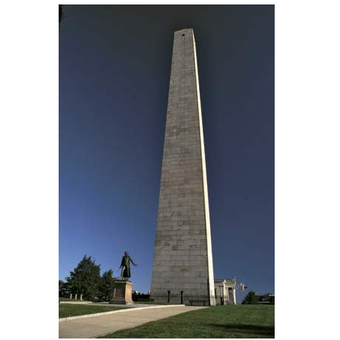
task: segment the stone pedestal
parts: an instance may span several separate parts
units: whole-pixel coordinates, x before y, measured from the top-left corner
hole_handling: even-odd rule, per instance
[[[113,293],[113,297],[111,301],[110,300],[110,304],[129,304],[133,303],[132,296],[132,284],[130,281],[124,280],[115,280],[114,285]]]

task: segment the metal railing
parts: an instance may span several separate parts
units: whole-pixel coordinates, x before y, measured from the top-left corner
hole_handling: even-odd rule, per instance
[[[216,305],[221,305],[234,304],[227,295],[225,296],[210,297],[207,295],[195,295],[177,294],[173,294],[151,294],[150,299],[151,302],[168,303],[175,304],[179,304],[203,306]]]

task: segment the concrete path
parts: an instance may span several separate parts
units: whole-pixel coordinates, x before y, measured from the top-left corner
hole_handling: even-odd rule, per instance
[[[125,305],[119,304],[112,304],[105,302],[97,302],[99,303],[89,301],[83,302],[72,302],[62,301],[58,304],[63,304],[82,305],[101,306],[119,307],[136,308],[145,307],[156,306],[154,305],[138,303],[129,304]]]
[[[131,328],[153,321],[165,318],[182,313],[208,307],[177,306],[160,306],[158,307],[151,307],[138,310],[131,309],[123,313],[115,313],[113,314],[86,318],[74,320],[64,321],[59,323],[59,338],[93,338],[115,332],[119,330]]]

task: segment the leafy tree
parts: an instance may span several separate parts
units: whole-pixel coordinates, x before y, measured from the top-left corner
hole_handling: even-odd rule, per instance
[[[69,297],[70,292],[70,288],[68,283],[61,280],[59,280],[59,297]]]
[[[114,285],[113,271],[111,270],[107,270],[109,271],[104,272],[101,278],[99,286],[99,296],[102,300],[106,301],[110,301],[112,298],[113,289]]]
[[[63,286],[65,283],[61,280],[59,280],[59,297],[60,297],[64,296],[62,294]]]
[[[70,276],[66,278],[68,285],[69,283],[71,293],[76,294],[83,294],[83,299],[92,300],[98,295],[98,290],[101,279],[100,274],[100,265],[95,264],[95,261],[89,256],[85,255],[74,270],[70,272]]]
[[[242,303],[243,304],[257,304],[257,297],[256,299],[255,293],[254,291],[250,291],[243,300]]]

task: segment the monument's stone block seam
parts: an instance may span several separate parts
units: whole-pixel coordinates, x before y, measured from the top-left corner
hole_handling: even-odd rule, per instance
[[[191,28],[175,32],[171,72],[162,168],[157,224],[151,294],[154,299],[163,302],[170,299],[174,302],[181,298],[181,302],[188,303],[190,299],[200,297],[207,303],[213,304],[214,288],[210,231],[210,223],[206,177],[203,132],[199,92],[197,66],[194,36]]]

